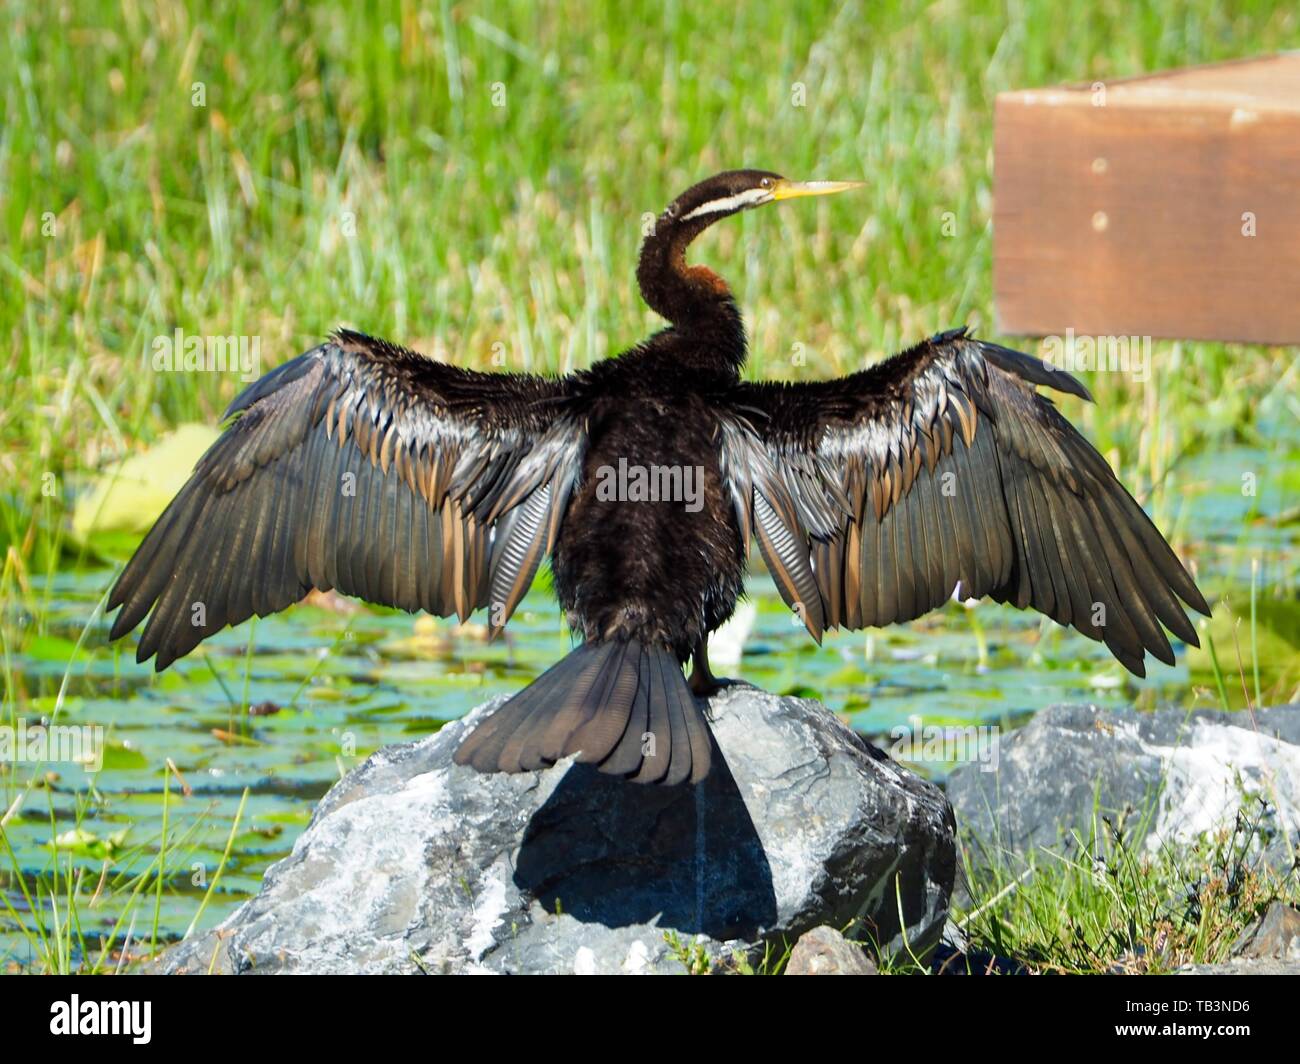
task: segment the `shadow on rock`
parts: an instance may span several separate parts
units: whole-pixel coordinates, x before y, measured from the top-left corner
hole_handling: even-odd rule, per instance
[[[547,911],[614,928],[647,923],[660,916],[659,925],[689,934],[703,933],[716,940],[751,939],[777,921],[777,904],[770,863],[728,764],[715,744],[712,774],[700,784],[663,787],[633,785],[584,765],[574,765],[529,823],[516,859],[515,886],[537,899]]]

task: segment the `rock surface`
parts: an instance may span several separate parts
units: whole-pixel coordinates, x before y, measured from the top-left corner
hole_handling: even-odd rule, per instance
[[[1234,944],[1233,955],[1247,959],[1273,959],[1300,963],[1300,910],[1276,900],[1269,907],[1263,916]]]
[[[1227,962],[1216,964],[1199,964],[1187,965],[1177,970],[1176,975],[1300,975],[1300,962],[1289,962],[1272,959],[1258,959],[1238,958]]]
[[[424,740],[382,749],[327,793],[290,856],[267,871],[261,891],[217,928],[168,950],[154,964],[155,971],[192,972],[223,972],[516,972],[682,972],[687,951],[723,961],[742,952],[753,959],[767,942],[780,949],[817,925],[853,926],[855,937],[875,939],[888,955],[905,947],[897,916],[902,906],[907,947],[919,955],[934,945],[944,925],[955,869],[953,814],[941,790],[888,760],[814,701],[776,697],[739,683],[723,690],[710,704],[719,749],[711,776],[697,788],[636,786],[566,761],[542,773],[483,775],[451,763],[463,732],[501,703],[490,702]]]
[[[878,974],[876,967],[860,944],[849,941],[836,929],[822,925],[803,934],[793,948],[785,969],[784,975],[871,975]]]
[[[1050,707],[1001,741],[995,772],[982,771],[979,764],[962,765],[950,775],[947,790],[963,832],[973,843],[975,854],[1024,855],[1042,846],[1058,849],[1072,829],[1086,838],[1094,822],[1094,809],[1117,822],[1126,811],[1155,810],[1146,823],[1130,815],[1128,823],[1151,849],[1166,843],[1185,844],[1224,825],[1230,827],[1245,804],[1248,822],[1258,824],[1266,858],[1280,868],[1289,867],[1295,847],[1300,843],[1300,705],[1281,706],[1253,712],[1103,710],[1094,706],[1062,705]],[[1243,796],[1260,796],[1268,802],[1263,807]]]

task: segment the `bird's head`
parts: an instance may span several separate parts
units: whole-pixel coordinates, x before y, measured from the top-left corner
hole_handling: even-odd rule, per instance
[[[723,279],[703,265],[687,266],[684,253],[692,241],[714,222],[742,211],[787,199],[830,194],[860,187],[864,182],[824,181],[797,182],[764,170],[737,170],[720,173],[688,189],[669,205],[653,226],[642,246],[637,273],[641,293],[647,304],[679,328],[710,329],[714,347],[720,344],[719,336],[727,337],[737,365],[743,360],[744,344],[743,329],[730,291]]]
[[[687,190],[672,203],[665,212],[667,218],[681,225],[701,228],[735,213],[774,202],[802,197],[826,195],[861,187],[866,183],[853,181],[793,181],[772,172],[760,170],[735,170],[717,174]]]

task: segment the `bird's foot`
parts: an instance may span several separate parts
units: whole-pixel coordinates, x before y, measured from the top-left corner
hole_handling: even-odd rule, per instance
[[[702,641],[694,648],[692,669],[689,679],[689,685],[695,697],[706,700],[704,710],[706,719],[712,721],[711,707],[706,702],[722,690],[736,682],[727,678],[720,678],[713,675],[709,666],[707,654],[707,645]]]
[[[728,678],[714,676],[710,674],[704,677],[697,677],[694,673],[690,679],[690,686],[694,695],[699,698],[711,698],[725,688],[733,685],[738,681]]]

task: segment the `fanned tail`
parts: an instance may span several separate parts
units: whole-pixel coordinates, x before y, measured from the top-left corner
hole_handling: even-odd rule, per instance
[[[603,772],[625,776],[633,782],[673,784],[702,781],[710,771],[712,736],[672,650],[646,646],[635,640],[584,643],[486,718],[464,739],[453,759],[483,772],[518,772],[542,769],[567,756],[576,754],[578,762],[595,764]]]

